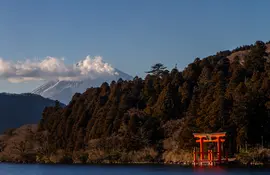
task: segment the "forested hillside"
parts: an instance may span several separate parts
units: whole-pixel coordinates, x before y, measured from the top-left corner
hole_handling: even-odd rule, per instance
[[[78,153],[81,161],[96,162],[112,161],[129,162],[156,161],[176,161],[183,156],[182,150],[191,150],[194,145],[193,132],[212,132],[225,131],[229,134],[225,147],[232,153],[237,152],[240,147],[245,145],[254,146],[262,143],[262,137],[265,146],[270,142],[270,63],[269,50],[270,46],[258,40],[254,45],[240,47],[232,51],[223,51],[203,59],[197,58],[180,73],[176,68],[169,71],[161,64],[154,65],[144,80],[135,76],[134,81],[117,81],[110,84],[104,83],[98,88],[90,88],[82,94],[75,94],[71,102],[64,109],[59,106],[45,108],[43,117],[38,126],[39,132],[47,132],[46,138],[41,142],[51,154],[56,153],[60,150],[66,155],[72,156],[74,162]],[[49,156],[43,152],[42,156]]]
[[[41,118],[42,112],[46,106],[53,106],[55,105],[55,101],[45,98],[41,96],[28,93],[22,94],[16,94],[0,93],[0,108],[1,114],[0,131],[1,135],[5,130],[12,128],[16,128],[26,124],[34,124],[38,123]]]

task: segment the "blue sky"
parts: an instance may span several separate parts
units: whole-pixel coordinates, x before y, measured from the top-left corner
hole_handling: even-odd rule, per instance
[[[0,57],[6,60],[15,62],[19,60],[42,58],[49,56],[60,58],[65,57],[65,64],[73,64],[87,56],[102,56],[104,61],[121,70],[131,75],[144,76],[144,72],[154,63],[160,62],[171,68],[177,63],[179,68],[183,68],[197,57],[202,58],[221,50],[232,49],[241,45],[253,43],[257,40],[270,41],[270,15],[269,11],[270,1],[264,0],[259,1],[209,0],[94,0],[0,0]],[[11,83],[3,78],[0,81],[0,91],[14,92],[18,93],[30,91],[43,82],[34,81],[19,83]]]

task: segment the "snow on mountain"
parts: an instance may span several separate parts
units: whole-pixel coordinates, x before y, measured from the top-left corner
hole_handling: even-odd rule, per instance
[[[77,92],[81,93],[85,91],[87,88],[100,86],[103,82],[107,82],[109,83],[114,80],[116,81],[121,78],[124,80],[131,80],[133,77],[117,69],[115,69],[116,74],[109,74],[107,75],[94,78],[93,77],[85,78],[82,80],[77,81],[65,80],[56,80],[50,81],[44,84],[32,91],[32,93],[40,95],[46,98],[49,98],[54,100],[58,100],[63,103],[68,104],[70,101],[73,95]]]

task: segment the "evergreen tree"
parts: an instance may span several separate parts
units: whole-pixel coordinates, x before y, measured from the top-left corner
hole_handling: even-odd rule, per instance
[[[157,76],[159,76],[163,74],[167,67],[166,67],[161,63],[156,63],[155,65],[151,66],[151,70],[146,72],[146,73],[151,74]]]
[[[257,41],[253,47],[252,47],[248,56],[246,57],[245,61],[245,65],[249,71],[250,72],[255,72],[259,71],[260,72],[264,71],[264,64],[266,60],[265,57],[267,55],[266,52],[266,48],[265,44],[261,41]]]
[[[61,107],[60,104],[60,103],[57,99],[55,102],[55,108],[58,109]]]
[[[253,145],[260,144],[262,135],[265,142],[270,142],[270,80],[269,75],[270,65],[266,58],[268,54],[264,43],[258,42],[254,45],[241,47],[235,50],[233,55],[230,51],[221,52],[203,59],[197,59],[186,68],[182,73],[175,68],[170,72],[160,63],[153,66],[144,80],[137,77],[132,81],[124,81],[112,82],[109,87],[107,83],[98,88],[90,88],[82,94],[76,94],[67,107],[58,109],[51,107],[44,110],[42,119],[40,123],[40,130],[49,132],[50,138],[49,145],[55,145],[55,149],[72,149],[76,151],[80,149],[86,149],[85,145],[94,139],[99,141],[96,147],[107,153],[116,149],[120,152],[127,152],[146,148],[161,148],[159,154],[168,149],[162,143],[176,144],[177,149],[192,148],[193,139],[192,132],[211,132],[226,131],[228,135],[229,147],[233,153],[246,143]]]

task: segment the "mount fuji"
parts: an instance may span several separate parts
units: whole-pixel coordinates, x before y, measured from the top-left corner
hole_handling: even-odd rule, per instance
[[[85,91],[86,91],[87,88],[100,86],[103,82],[107,82],[109,83],[114,80],[115,81],[119,80],[117,79],[129,80],[133,79],[133,77],[117,69],[113,69],[115,70],[116,74],[97,77],[95,78],[85,78],[82,80],[78,80],[74,81],[70,80],[54,80],[48,81],[48,82],[33,90],[31,93],[40,95],[46,98],[51,98],[49,99],[57,100],[65,104],[68,104],[72,98],[73,95],[77,92],[81,93]]]

